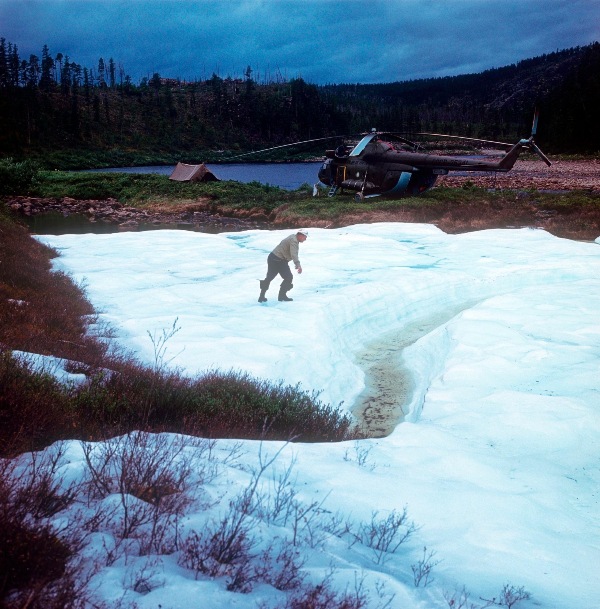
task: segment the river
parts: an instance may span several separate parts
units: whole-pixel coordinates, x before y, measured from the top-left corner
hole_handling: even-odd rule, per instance
[[[244,163],[222,164],[206,164],[207,168],[220,180],[234,180],[244,183],[257,182],[279,187],[288,190],[294,190],[305,184],[313,184],[318,182],[318,171],[322,163],[318,162],[290,163]],[[174,171],[175,165],[167,166],[150,166],[115,168],[89,170],[93,172],[152,173],[169,176]]]

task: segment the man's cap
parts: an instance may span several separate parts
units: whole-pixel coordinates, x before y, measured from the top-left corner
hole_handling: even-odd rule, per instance
[[[306,237],[308,237],[308,231],[305,229],[301,229],[297,231],[297,234],[301,234],[305,236]]]

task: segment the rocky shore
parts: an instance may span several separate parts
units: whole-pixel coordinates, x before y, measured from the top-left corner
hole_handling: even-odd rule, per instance
[[[515,189],[535,189],[544,191],[586,190],[600,192],[600,158],[586,160],[557,160],[551,159],[552,164],[549,168],[540,160],[519,160],[511,171],[504,173],[475,173],[459,175],[453,173],[439,178],[437,184],[452,187],[463,186],[466,182],[470,182],[479,187],[488,188]]]
[[[102,223],[115,226],[119,230],[127,231],[153,225],[157,227],[168,226],[187,227],[210,232],[246,230],[253,228],[262,228],[268,225],[270,219],[257,212],[246,217],[233,217],[223,215],[213,209],[211,205],[205,202],[198,202],[168,207],[163,205],[150,206],[143,209],[127,206],[114,199],[98,200],[77,200],[69,197],[59,198],[47,198],[17,196],[7,199],[7,206],[16,213],[29,218],[42,214],[56,214],[66,216],[79,216],[91,223]]]

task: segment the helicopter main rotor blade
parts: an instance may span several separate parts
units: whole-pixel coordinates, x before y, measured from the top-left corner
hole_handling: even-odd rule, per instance
[[[410,140],[395,132],[378,132],[378,136],[390,136],[396,140],[403,143],[408,145],[415,149],[418,149],[418,144]]]
[[[347,138],[356,137],[356,135],[342,135],[338,136],[329,136],[327,137],[301,141],[291,143],[249,152],[229,157],[224,160],[230,160],[252,155],[288,148],[305,144],[314,143],[323,141],[334,140],[342,140]]]
[[[348,154],[348,156],[358,156],[372,140],[378,136],[377,132],[371,132],[363,137],[358,143]]]
[[[469,142],[487,144],[493,145],[495,147],[507,150],[510,150],[513,146],[513,144],[476,138],[474,138],[444,134],[421,132],[415,134],[417,135],[421,135],[437,137],[445,138],[456,139]]]

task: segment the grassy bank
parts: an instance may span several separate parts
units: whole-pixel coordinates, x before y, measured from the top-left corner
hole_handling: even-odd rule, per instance
[[[203,183],[183,183],[169,180],[167,176],[151,174],[85,173],[40,171],[29,190],[32,196],[56,198],[69,197],[76,199],[114,199],[131,206],[144,209],[160,203],[162,210],[176,212],[181,205],[189,205],[190,201],[207,203],[223,214],[243,216],[249,212],[263,213],[278,225],[344,226],[353,223],[380,221],[400,221],[434,223],[447,232],[462,232],[481,229],[523,226],[542,227],[559,236],[584,239],[595,238],[600,232],[600,193],[583,190],[555,193],[526,190],[521,191],[505,190],[491,191],[469,185],[462,188],[437,187],[420,196],[394,200],[375,198],[360,203],[355,201],[352,193],[327,197],[324,189],[317,198],[312,196],[312,190],[308,185],[293,192],[255,182],[246,184],[230,181]]]
[[[69,172],[57,171],[40,171],[35,182],[29,190],[31,196],[46,197],[69,197],[77,199],[102,199],[113,198],[122,203],[138,207],[143,207],[152,203],[166,203],[174,206],[182,202],[188,203],[192,200],[208,200],[224,208],[235,210],[246,210],[257,208],[268,213],[284,203],[293,202],[307,198],[310,194],[308,188],[290,192],[276,187],[253,182],[246,184],[233,181],[224,181],[203,183],[179,182],[171,180],[166,175],[146,174]]]

